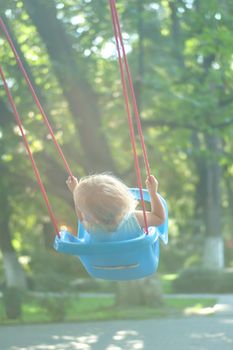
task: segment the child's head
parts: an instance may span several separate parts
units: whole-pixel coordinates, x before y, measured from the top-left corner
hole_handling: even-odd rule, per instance
[[[86,228],[92,229],[99,228],[108,231],[113,231],[118,225],[126,214],[132,211],[134,211],[137,203],[125,185],[119,179],[107,174],[99,174],[93,175],[81,179],[74,191],[74,199],[77,213],[80,212]]]

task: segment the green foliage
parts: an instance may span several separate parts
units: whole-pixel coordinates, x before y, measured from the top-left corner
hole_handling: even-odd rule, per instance
[[[59,322],[64,320],[65,319],[66,307],[66,302],[68,301],[63,298],[55,298],[51,296],[52,297],[44,298],[41,301],[41,305],[46,311],[46,312],[51,319],[55,322]]]
[[[189,268],[191,269],[186,269],[180,272],[180,273],[177,277],[173,282],[173,288],[174,292],[179,293],[233,293],[233,271],[222,271],[214,270],[199,268]]]
[[[177,229],[174,229],[174,237],[170,237],[169,245],[164,246],[161,242],[161,256],[159,264],[159,273],[175,273],[183,268],[191,268],[201,264],[201,259],[203,247],[203,238],[201,235],[197,235],[190,240],[190,236],[187,233],[189,229],[181,224],[177,234]],[[172,222],[170,225],[170,230],[172,230]],[[179,233],[182,235],[182,239],[180,239]]]
[[[56,252],[48,251],[45,252],[43,250],[36,252],[33,257],[30,265],[31,273],[35,290],[44,291],[55,292],[59,292],[79,290],[79,286],[74,285],[73,281],[74,281],[79,277],[86,276],[86,272],[85,272],[77,258],[71,257],[61,254],[57,254]]]

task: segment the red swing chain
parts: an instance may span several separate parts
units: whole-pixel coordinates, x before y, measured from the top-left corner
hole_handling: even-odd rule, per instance
[[[132,78],[127,58],[125,51],[122,35],[120,25],[119,19],[115,3],[115,0],[110,0],[113,4],[114,15],[115,22],[117,26],[119,38],[122,50],[125,66],[131,94],[135,116],[139,136],[143,154],[144,162],[146,169],[147,175],[149,178],[151,174],[150,171],[150,167],[147,152],[141,125],[141,122],[138,109],[137,102],[134,89]]]
[[[125,74],[123,65],[125,65],[126,73],[128,79],[130,92],[133,104],[134,113],[136,119],[138,132],[143,153],[144,160],[148,177],[150,177],[150,168],[146,148],[142,131],[140,119],[136,99],[132,79],[126,55],[123,42],[120,25],[116,8],[115,0],[109,0],[111,11],[114,32],[117,50],[123,92],[127,114],[128,121],[130,133],[130,138],[133,152],[135,168],[137,177],[137,181],[139,190],[142,207],[146,233],[148,234],[148,228],[146,212],[145,203],[143,197],[142,182],[140,169],[137,152],[135,135],[133,123],[130,109],[128,92],[127,87]],[[121,49],[123,58],[123,60],[121,56]]]
[[[37,181],[39,186],[46,205],[51,220],[54,226],[56,234],[60,237],[59,232],[59,228],[57,223],[52,209],[44,186],[42,181],[36,164],[34,159],[25,133],[23,128],[21,119],[18,112],[12,96],[9,89],[7,82],[2,69],[1,64],[0,67],[0,73],[10,104],[14,112],[15,119],[18,126],[20,130],[25,146],[32,164],[33,169],[35,173]]]

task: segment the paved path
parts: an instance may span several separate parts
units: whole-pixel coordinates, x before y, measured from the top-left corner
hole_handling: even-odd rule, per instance
[[[218,296],[218,303],[210,311],[198,316],[193,316],[176,318],[133,321],[118,321],[56,324],[7,326],[0,327],[0,350],[143,350],[233,350],[233,295],[227,296]]]
[[[0,349],[3,350],[138,350],[142,349],[147,350],[233,350],[233,317],[211,316],[196,316],[187,318],[173,319],[166,319],[138,321],[125,321],[97,322],[69,324],[58,324],[23,326],[4,326],[0,328]]]

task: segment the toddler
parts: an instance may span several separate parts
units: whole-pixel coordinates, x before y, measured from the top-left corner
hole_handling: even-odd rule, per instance
[[[106,236],[107,233],[117,237],[115,239],[128,239],[141,235],[142,229],[145,225],[142,210],[136,210],[137,202],[133,197],[126,185],[114,176],[106,174],[97,174],[82,178],[79,182],[75,177],[69,177],[66,182],[69,189],[72,192],[77,216],[82,223],[88,233],[98,236],[98,234]],[[159,226],[165,221],[165,213],[160,199],[157,193],[158,186],[158,182],[154,176],[150,176],[146,181],[146,185],[150,195],[151,201],[151,210],[146,212],[148,226]]]

